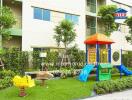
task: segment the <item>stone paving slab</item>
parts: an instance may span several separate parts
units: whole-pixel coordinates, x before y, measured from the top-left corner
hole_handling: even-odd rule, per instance
[[[99,96],[96,96],[84,99],[79,99],[82,100],[132,100],[132,90],[129,90],[121,92],[117,92],[110,94],[103,95]]]

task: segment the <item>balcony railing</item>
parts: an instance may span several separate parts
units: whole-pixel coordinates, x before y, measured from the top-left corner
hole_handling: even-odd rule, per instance
[[[11,35],[12,36],[22,36],[22,29],[20,28],[12,28],[10,29]]]

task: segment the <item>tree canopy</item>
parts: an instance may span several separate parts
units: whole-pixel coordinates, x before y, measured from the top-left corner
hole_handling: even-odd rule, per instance
[[[55,39],[58,45],[59,46],[61,42],[64,44],[65,49],[67,49],[67,46],[72,42],[75,40],[76,34],[74,29],[74,25],[71,21],[67,20],[63,20],[59,25],[54,28],[56,29],[54,29],[56,34],[54,35],[54,39]]]
[[[0,35],[5,36],[6,36],[6,37],[10,35],[10,30],[9,30],[16,22],[16,21],[11,9],[8,7],[1,7],[0,10],[0,22],[1,20],[0,25]]]
[[[117,26],[115,22],[114,14],[117,8],[115,5],[103,5],[105,6],[101,6],[99,10],[98,15],[101,16],[101,21],[103,22],[105,29],[106,35],[111,35],[109,34],[117,29]]]

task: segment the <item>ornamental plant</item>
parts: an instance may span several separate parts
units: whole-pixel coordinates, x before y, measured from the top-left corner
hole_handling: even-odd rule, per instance
[[[105,6],[101,6],[99,10],[98,15],[101,17],[101,21],[103,22],[105,28],[105,32],[107,36],[109,36],[111,32],[115,31],[117,28],[117,26],[115,22],[114,14],[117,8],[115,5],[103,5]]]

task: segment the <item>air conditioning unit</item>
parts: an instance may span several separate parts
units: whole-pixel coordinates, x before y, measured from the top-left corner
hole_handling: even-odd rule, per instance
[[[121,65],[121,50],[116,50],[112,49],[111,52],[111,64],[114,65]]]

